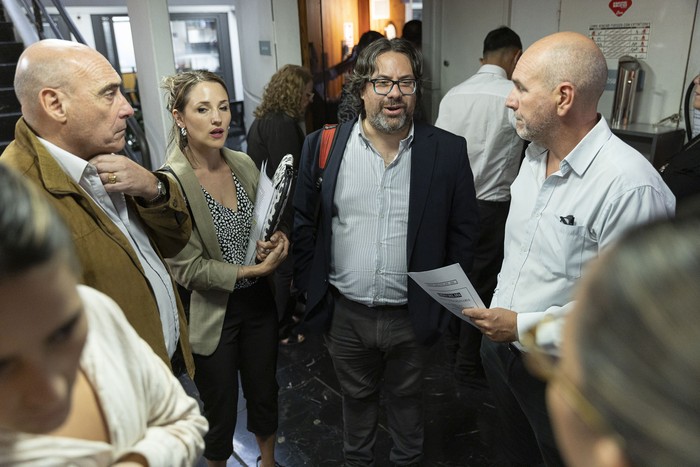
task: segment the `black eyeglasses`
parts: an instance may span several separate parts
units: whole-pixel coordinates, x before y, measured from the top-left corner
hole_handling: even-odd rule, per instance
[[[413,79],[392,80],[384,78],[369,79],[369,81],[373,86],[374,92],[379,95],[388,95],[393,89],[394,85],[398,85],[398,89],[402,95],[411,95],[415,93],[417,88],[417,80]]]

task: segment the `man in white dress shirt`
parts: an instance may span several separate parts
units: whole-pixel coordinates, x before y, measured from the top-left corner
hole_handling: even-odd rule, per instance
[[[504,104],[513,87],[511,76],[522,51],[522,44],[518,35],[508,27],[503,26],[489,32],[484,39],[482,65],[476,74],[450,90],[441,101],[436,126],[464,137],[467,141],[469,161],[473,172],[480,220],[477,246],[475,251],[474,266],[468,275],[482,301],[489,307],[502,263],[505,225],[510,203],[510,187],[518,172],[524,143],[515,130],[514,112]],[[483,384],[483,370],[480,357],[481,334],[478,329],[454,316],[444,339],[449,358],[454,359],[454,373],[457,380],[463,383],[477,386]]]
[[[613,135],[605,120],[596,110],[608,76],[605,57],[593,41],[579,33],[561,32],[542,38],[525,51],[513,72],[514,89],[506,104],[515,111],[517,132],[523,139],[531,141],[519,173],[511,188],[512,200],[506,227],[505,257],[490,309],[463,309],[488,338],[483,340],[481,350],[484,367],[504,429],[504,452],[511,462],[535,464],[542,458],[547,466],[563,465],[553,437],[544,399],[544,383],[528,373],[523,364],[523,347],[519,344],[523,333],[548,314],[564,314],[572,305],[572,291],[587,263],[631,226],[674,215],[675,199],[654,168],[641,154]]]

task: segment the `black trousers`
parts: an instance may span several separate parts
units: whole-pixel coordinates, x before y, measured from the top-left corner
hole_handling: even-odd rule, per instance
[[[263,436],[274,434],[278,426],[278,387],[276,372],[278,348],[277,331],[277,316],[274,300],[267,280],[261,279],[248,288],[236,290],[230,296],[219,343],[214,353],[208,356],[193,354],[196,366],[195,381],[204,404],[204,414],[211,426],[205,438],[206,445],[204,455],[208,460],[227,460],[233,452],[233,437],[237,420],[238,384],[239,372],[248,415],[247,429],[256,435]]]
[[[420,462],[423,456],[424,429],[422,407],[422,376],[428,354],[429,348],[417,342],[407,307],[368,307],[347,299],[335,291],[334,298],[334,312],[331,326],[326,336],[327,345],[343,395],[344,451],[346,467],[375,466],[374,449],[379,419],[380,392],[383,387],[386,398],[387,425],[393,442],[389,460],[396,465],[407,465]]]
[[[564,466],[555,441],[545,400],[546,384],[530,374],[523,362],[523,355],[510,344],[495,343],[487,339],[483,339],[481,350],[485,373],[494,399],[502,431],[503,453],[511,463],[534,465],[544,462],[548,467]]]

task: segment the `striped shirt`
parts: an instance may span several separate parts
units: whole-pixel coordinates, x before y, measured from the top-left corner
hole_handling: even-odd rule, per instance
[[[330,283],[349,299],[367,306],[394,305],[403,305],[407,303],[407,235],[413,131],[412,125],[407,137],[401,141],[395,159],[386,167],[383,159],[364,134],[360,119],[351,132],[339,170],[333,204],[331,247]]]

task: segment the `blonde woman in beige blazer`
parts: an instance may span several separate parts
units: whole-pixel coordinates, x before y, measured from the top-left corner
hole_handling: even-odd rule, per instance
[[[277,428],[277,384],[275,375],[277,356],[277,315],[273,295],[267,280],[257,280],[271,274],[286,257],[289,243],[284,232],[275,232],[270,242],[258,242],[258,265],[243,265],[251,224],[259,173],[254,163],[246,154],[223,147],[231,117],[228,92],[219,75],[205,71],[182,72],[164,80],[169,109],[175,121],[170,149],[164,169],[177,177],[194,218],[192,234],[184,250],[168,261],[177,282],[191,292],[189,307],[189,330],[195,365],[195,381],[204,404],[204,413],[210,424],[204,456],[210,466],[224,466],[233,451],[232,442],[236,423],[239,373],[248,411],[247,429],[255,434],[261,453],[257,465],[267,467],[277,466],[274,456],[275,436]]]

